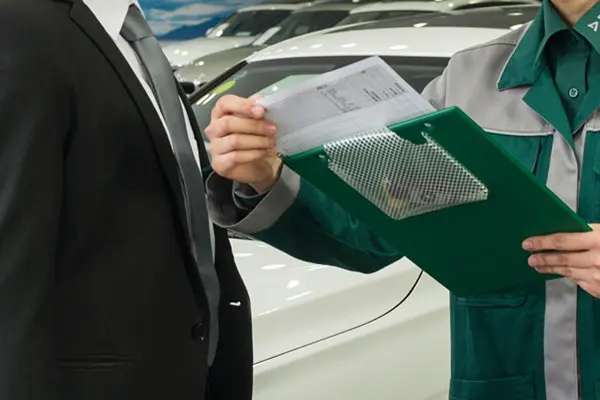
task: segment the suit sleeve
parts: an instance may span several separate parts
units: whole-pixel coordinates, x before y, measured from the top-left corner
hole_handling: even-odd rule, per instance
[[[63,185],[63,149],[70,118],[68,110],[69,94],[55,70],[49,51],[43,51],[42,41],[27,33],[31,29],[21,18],[9,15],[8,10],[0,11],[0,361],[0,399],[22,400],[57,400],[53,381],[55,358],[52,300]]]
[[[297,258],[313,263],[332,265],[351,270],[366,273],[374,272],[396,261],[403,256],[395,249],[350,215],[318,189],[284,166],[278,183],[264,196],[251,196],[249,187],[243,187],[214,174],[208,179],[207,186],[211,216],[216,224],[259,239]],[[423,94],[436,108],[442,108],[445,102],[445,74],[432,82],[425,90]]]

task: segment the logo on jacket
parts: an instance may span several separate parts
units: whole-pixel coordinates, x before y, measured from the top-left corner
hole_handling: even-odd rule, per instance
[[[592,29],[596,32],[598,31],[599,25],[600,15],[598,15],[597,18],[597,20],[590,23],[587,26]]]

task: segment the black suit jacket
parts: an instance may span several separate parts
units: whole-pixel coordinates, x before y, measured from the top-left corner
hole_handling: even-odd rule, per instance
[[[176,164],[167,136],[153,106],[119,50],[81,0],[0,0],[0,400],[80,400],[251,399],[252,357],[249,299],[233,260],[226,232],[216,228],[216,264],[222,287],[219,348],[213,368],[207,368],[206,316],[204,291],[195,269],[186,235],[184,208]],[[233,307],[228,303],[240,301],[243,307]],[[206,163],[202,139],[198,143]]]

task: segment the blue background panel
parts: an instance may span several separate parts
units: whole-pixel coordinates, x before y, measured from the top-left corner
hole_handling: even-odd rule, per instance
[[[265,0],[140,0],[141,5],[155,33],[160,40],[184,40],[204,35],[207,30],[214,26],[239,8],[263,2]]]

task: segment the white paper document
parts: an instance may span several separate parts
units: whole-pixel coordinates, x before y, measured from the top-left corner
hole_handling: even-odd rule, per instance
[[[318,147],[333,141],[357,136],[367,132],[421,116],[435,111],[434,107],[417,92],[387,64],[380,57],[371,57],[358,62],[304,81],[294,86],[263,98],[258,102],[267,109],[266,118],[278,126],[277,148],[282,155],[292,155]]]

